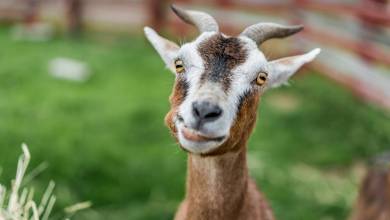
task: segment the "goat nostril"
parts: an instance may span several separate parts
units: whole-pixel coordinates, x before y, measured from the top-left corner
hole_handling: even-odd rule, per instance
[[[192,108],[193,106],[193,114],[194,116],[197,120],[205,122],[208,121],[208,122],[213,121],[217,119],[221,116],[222,112],[222,110],[219,106],[206,101],[204,102],[194,102]]]
[[[192,108],[194,116],[199,117],[200,117],[200,112],[198,107],[196,103],[194,103],[193,106],[193,108]]]
[[[206,119],[210,119],[219,117],[221,115],[221,111],[219,110],[214,111],[216,112],[211,112],[206,114],[204,117]]]

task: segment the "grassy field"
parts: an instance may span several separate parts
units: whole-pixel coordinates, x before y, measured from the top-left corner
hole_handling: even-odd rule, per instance
[[[142,37],[114,36],[116,37],[96,36],[77,41],[61,38],[45,43],[18,42],[11,40],[7,29],[0,29],[0,165],[3,169],[0,182],[8,183],[14,174],[21,143],[25,142],[29,144],[33,158],[31,168],[46,160],[49,165],[48,169],[31,183],[38,189],[44,189],[51,178],[57,183],[56,192],[58,199],[56,211],[59,217],[63,207],[82,201],[89,200],[93,202],[93,208],[78,215],[73,219],[87,220],[126,219],[171,219],[177,205],[183,196],[186,165],[186,155],[175,145],[163,123],[164,114],[169,110],[168,99],[174,76],[164,69],[159,57]],[[271,202],[278,218],[291,220],[336,219],[346,219],[356,191],[357,176],[361,173],[361,164],[374,155],[388,149],[390,145],[390,128],[389,117],[373,107],[359,101],[348,92],[317,74],[311,73],[293,79],[291,86],[278,89],[266,94],[262,100],[257,128],[250,141],[249,160],[251,172]],[[48,74],[47,67],[49,61],[58,55],[83,60],[89,64],[94,74],[87,83],[76,83],[54,79]]]

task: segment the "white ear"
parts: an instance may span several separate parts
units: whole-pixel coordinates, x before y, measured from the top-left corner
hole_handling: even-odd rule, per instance
[[[173,42],[170,41],[160,36],[152,29],[148,27],[145,27],[144,30],[146,36],[163,60],[168,68],[174,73],[175,73],[174,59],[175,59],[179,50],[179,46]]]
[[[277,87],[283,84],[287,83],[288,79],[301,67],[306,63],[310,62],[322,51],[318,48],[313,50],[308,53],[301,55],[283,58],[269,62],[267,65],[268,77],[266,89],[273,88]]]

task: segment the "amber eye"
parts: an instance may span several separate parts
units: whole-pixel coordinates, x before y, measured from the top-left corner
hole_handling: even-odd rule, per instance
[[[266,83],[268,74],[264,72],[260,72],[257,77],[256,80],[257,85],[261,86],[265,84]]]
[[[179,59],[178,59],[176,60],[175,61],[175,68],[177,73],[179,73],[179,74],[184,72],[184,70],[185,70],[183,61]]]

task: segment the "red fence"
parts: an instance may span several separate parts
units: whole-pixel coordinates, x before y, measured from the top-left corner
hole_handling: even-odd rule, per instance
[[[278,41],[278,44],[282,44],[282,50],[277,49],[277,44],[272,44],[272,50],[267,50],[267,44],[264,49],[267,55],[271,51],[273,56],[280,56],[281,54],[302,52],[320,46],[324,51],[317,60],[310,67],[348,88],[361,98],[390,110],[390,3],[386,0],[341,1],[314,1],[302,0],[280,1],[257,1],[251,0],[237,1],[229,0],[201,1],[182,0],[176,2],[186,8],[197,8],[208,11],[216,17],[225,32],[236,34],[243,30],[244,26],[261,21],[273,21],[285,23],[297,23],[304,24],[305,28],[303,33],[289,41]],[[151,14],[151,21],[159,21],[151,24],[162,29],[161,21],[167,21],[166,25],[173,27],[180,34],[186,33],[189,27],[177,19],[171,16],[167,18],[159,16],[167,13],[161,12],[157,14]],[[161,1],[151,1],[157,4],[151,7],[161,7]],[[166,10],[166,6],[159,10]],[[251,15],[255,19],[250,19]]]
[[[288,54],[302,52],[317,47],[321,47],[323,51],[319,58],[310,67],[327,76],[350,89],[360,97],[385,108],[390,109],[390,4],[388,0],[275,0],[242,0],[238,1],[228,0],[178,0],[174,3],[186,8],[203,10],[213,15],[219,22],[223,31],[229,34],[237,34],[247,26],[251,24],[263,21],[282,23],[300,23],[306,25],[303,33],[288,40],[268,42],[262,47],[267,55],[271,58]],[[145,24],[150,25],[157,29],[174,31],[179,37],[188,36],[194,29],[180,21],[169,11],[169,4],[173,1],[154,0],[39,0],[9,0],[0,0],[0,18],[9,17],[27,22],[34,22],[38,16],[47,20],[60,20],[75,32],[80,31],[82,19],[86,25],[103,29],[136,30],[140,32]],[[4,2],[14,2],[7,6]]]

